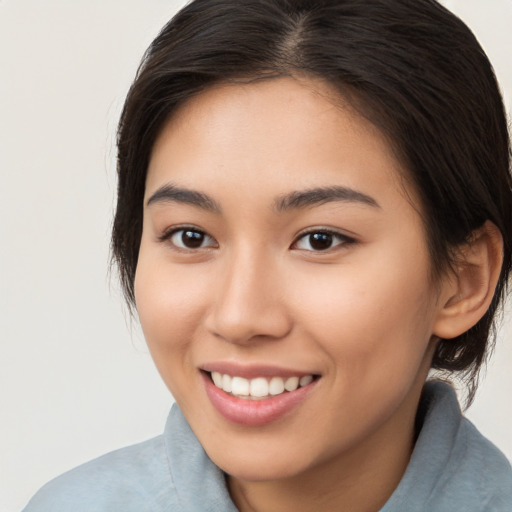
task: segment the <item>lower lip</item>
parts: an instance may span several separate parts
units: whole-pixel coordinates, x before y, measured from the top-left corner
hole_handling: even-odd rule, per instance
[[[267,398],[258,400],[249,400],[238,398],[225,392],[221,389],[215,386],[208,374],[201,372],[204,380],[206,392],[211,402],[218,412],[226,419],[233,423],[252,427],[265,425],[275,421],[284,416],[301,403],[309,394],[317,383],[316,379],[311,383],[292,392],[285,392],[281,394]]]

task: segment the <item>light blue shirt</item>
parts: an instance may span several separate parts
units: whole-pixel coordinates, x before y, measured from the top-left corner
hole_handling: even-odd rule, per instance
[[[173,405],[163,434],[146,442],[112,452],[64,474],[45,485],[32,499],[22,512],[237,512],[236,508],[230,498],[223,473],[207,456],[178,407]],[[432,382],[426,384],[419,410],[419,418],[423,417],[422,427],[408,467],[399,485],[380,512],[512,512],[512,468],[502,453],[478,432],[468,420],[462,417],[454,391],[446,384]]]

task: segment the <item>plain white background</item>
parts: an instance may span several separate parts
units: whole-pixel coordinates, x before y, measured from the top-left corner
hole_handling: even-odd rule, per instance
[[[142,53],[163,24],[185,2],[157,0],[44,0],[0,0],[0,443],[0,512],[17,512],[45,481],[76,465],[115,448],[146,439],[161,432],[172,399],[154,369],[136,322],[130,320],[124,310],[116,280],[108,278],[109,234],[115,195],[115,129],[122,103]],[[512,312],[509,308],[496,352],[469,416],[512,460]],[[446,4],[472,27],[494,64],[510,109],[512,94],[512,66],[509,59],[512,46],[512,2],[508,0],[446,0]]]

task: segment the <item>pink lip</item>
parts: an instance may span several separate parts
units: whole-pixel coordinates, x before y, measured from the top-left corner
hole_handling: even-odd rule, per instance
[[[301,403],[310,393],[316,385],[317,380],[292,392],[287,392],[268,398],[260,400],[247,400],[235,397],[216,387],[211,380],[210,376],[203,371],[201,373],[205,387],[206,392],[211,402],[216,409],[224,418],[233,423],[241,425],[254,427],[264,425],[272,422],[282,417]],[[272,373],[272,375],[283,375],[279,373]],[[235,373],[235,375],[244,376],[239,373]],[[264,376],[261,372],[257,376]]]

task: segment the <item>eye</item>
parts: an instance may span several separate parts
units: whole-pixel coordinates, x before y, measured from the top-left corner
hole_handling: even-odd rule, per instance
[[[180,249],[186,249],[191,250],[209,247],[216,247],[216,243],[213,238],[202,231],[194,228],[183,228],[179,229],[176,229],[167,234],[162,237],[163,240],[168,240],[176,247]]]
[[[319,231],[308,232],[299,237],[295,243],[293,248],[301,250],[320,252],[332,249],[343,244],[354,243],[353,239],[344,235],[330,231],[322,230],[317,230]]]

